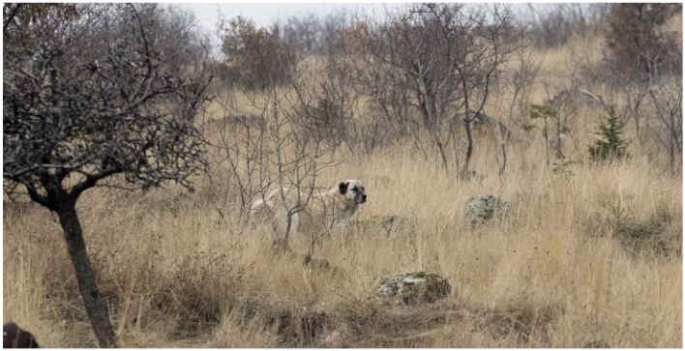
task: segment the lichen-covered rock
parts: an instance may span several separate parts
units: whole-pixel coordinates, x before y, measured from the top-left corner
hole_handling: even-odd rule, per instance
[[[378,294],[384,298],[390,300],[399,305],[413,305],[424,302],[431,303],[436,301],[449,295],[452,289],[448,281],[436,274],[421,272],[413,272],[393,276],[383,279],[378,289]]]
[[[510,203],[492,195],[478,196],[479,195],[470,197],[466,204],[466,217],[470,222],[472,226],[480,225],[493,218],[505,216],[509,214],[511,207]]]

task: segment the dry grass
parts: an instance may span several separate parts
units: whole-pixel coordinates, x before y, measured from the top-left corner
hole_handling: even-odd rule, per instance
[[[356,346],[491,347],[577,347],[600,339],[615,347],[679,347],[681,343],[681,257],[656,250],[629,251],[616,236],[621,223],[647,223],[657,216],[671,216],[657,234],[677,239],[668,247],[679,248],[681,213],[681,181],[660,174],[646,165],[635,162],[599,168],[577,166],[570,177],[559,176],[537,162],[526,167],[519,160],[505,184],[496,177],[486,177],[482,183],[460,183],[444,175],[435,162],[418,160],[397,148],[357,159],[349,157],[347,163],[325,174],[326,183],[333,183],[341,174],[366,180],[370,200],[359,215],[359,221],[387,214],[416,218],[417,234],[389,238],[380,228],[366,227],[328,239],[314,257],[327,259],[336,271],[304,270],[301,262],[305,239],[298,237],[290,254],[272,255],[268,235],[260,231],[240,234],[216,212],[217,202],[207,201],[204,188],[192,195],[179,196],[174,188],[157,189],[144,195],[95,190],[82,199],[79,209],[102,292],[107,296],[123,347],[197,346],[238,347],[303,346],[304,337],[298,322],[303,308],[328,313],[348,344]],[[4,207],[4,316],[31,330],[45,346],[94,346],[55,218],[41,208],[13,211]],[[379,279],[388,274],[420,270],[436,271],[449,279],[455,290],[441,306],[417,311],[389,311],[368,299]],[[515,211],[510,219],[471,232],[462,215],[466,197],[493,192],[513,202]],[[210,189],[226,196],[222,189]]]
[[[227,165],[214,164],[211,185],[204,177],[196,180],[198,191],[190,195],[172,186],[142,194],[98,189],[87,192],[78,205],[101,292],[106,296],[122,347],[284,347],[321,345],[323,336],[335,329],[340,337],[330,346],[391,347],[578,347],[601,341],[613,347],[682,347],[682,317],[682,180],[655,169],[639,149],[631,149],[631,161],[601,167],[582,163],[597,115],[581,113],[573,125],[576,146],[566,146],[571,159],[580,160],[563,175],[546,166],[540,139],[513,145],[506,180],[496,177],[495,146],[488,138],[479,139],[473,166],[485,178],[478,182],[461,182],[444,174],[436,160],[426,159],[411,151],[411,145],[401,145],[366,156],[337,153],[341,166],[325,170],[319,184],[334,184],[341,178],[358,178],[364,180],[369,198],[350,231],[329,237],[314,254],[314,259],[329,261],[329,267],[307,269],[301,264],[307,239],[296,235],[291,253],[273,254],[269,233],[259,229],[241,234],[235,222],[236,200]],[[90,330],[56,218],[41,207],[4,202],[3,321],[14,321],[35,334],[40,344],[49,347],[92,347],[97,344]],[[419,270],[433,271],[449,279],[454,292],[445,300],[429,306],[403,309],[384,306],[372,298],[377,282],[386,275]],[[511,217],[472,231],[463,215],[465,200],[476,194],[495,194],[513,203]],[[562,63],[568,59],[569,47],[559,51],[537,53],[542,63],[540,78],[560,85],[568,79]],[[390,214],[414,224],[389,235],[377,219]],[[571,47],[592,46],[595,54],[601,42],[577,39]],[[234,106],[250,106],[248,96],[235,96]],[[538,86],[532,95],[532,102],[542,102],[544,91]],[[211,117],[221,118],[222,106],[212,106]],[[502,110],[506,104],[494,102],[492,109]]]

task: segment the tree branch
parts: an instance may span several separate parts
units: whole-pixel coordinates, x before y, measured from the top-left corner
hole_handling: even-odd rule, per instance
[[[43,196],[38,193],[36,189],[31,183],[24,181],[19,181],[19,183],[23,184],[27,190],[28,194],[32,201],[36,202],[47,208],[52,209],[51,206],[50,202],[47,197]]]
[[[9,23],[11,23],[14,18],[18,12],[21,7],[23,7],[24,4],[16,4],[16,5],[11,11],[7,19],[4,20],[3,27],[3,33],[5,33],[8,27]]]
[[[112,175],[123,171],[118,167],[114,167],[103,171],[94,175],[86,176],[86,180],[74,186],[69,193],[69,195],[76,199],[79,197],[82,192],[86,190],[95,186],[99,180],[103,179]]]
[[[151,79],[153,69],[152,64],[150,59],[151,55],[150,54],[148,41],[146,37],[144,27],[139,15],[133,4],[129,3],[128,5],[132,10],[138,24],[139,29],[141,37],[143,41],[145,52],[145,62],[147,70],[146,74],[136,92],[131,96],[134,98],[142,91],[149,91],[151,84]],[[143,90],[144,85],[145,89]]]

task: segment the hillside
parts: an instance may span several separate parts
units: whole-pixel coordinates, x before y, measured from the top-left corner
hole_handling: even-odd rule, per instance
[[[194,178],[195,192],[171,185],[141,193],[99,188],[88,191],[77,205],[100,291],[104,295],[122,348],[160,347],[365,347],[516,348],[520,347],[575,348],[596,345],[618,348],[677,348],[682,346],[682,173],[667,166],[667,158],[656,142],[640,142],[632,124],[625,127],[629,158],[610,163],[592,163],[587,149],[597,138],[597,125],[605,115],[601,106],[581,94],[565,105],[570,111],[564,118],[562,158],[554,158],[553,121],[529,118],[530,104],[542,104],[573,86],[581,73],[572,70],[572,63],[599,64],[604,40],[599,36],[575,37],[561,48],[532,50],[523,60],[539,67],[533,82],[521,93],[523,104],[514,106],[511,87],[503,83],[495,87],[484,111],[511,128],[505,176],[499,177],[501,135],[487,125],[474,131],[475,145],[472,166],[475,176],[467,180],[445,171],[435,153],[422,153],[411,139],[401,139],[363,153],[344,145],[321,158],[332,162],[319,173],[316,185],[327,188],[352,177],[363,181],[368,197],[347,230],[322,237],[312,250],[307,234],[295,233],[286,252],[274,252],[269,226],[244,227],[240,222],[241,187],[226,155],[217,148],[210,148],[210,173]],[[32,332],[44,347],[97,347],[77,287],[57,217],[24,198],[14,202],[3,200],[3,321],[13,321]],[[224,91],[219,85],[217,97],[199,121],[213,146],[242,141],[248,132],[230,116],[260,113],[264,96]],[[447,279],[452,287],[449,296],[436,302],[409,306],[387,305],[377,297],[378,282],[390,275],[420,271],[433,272]],[[464,214],[468,198],[491,193],[511,203],[510,214],[473,228]],[[623,93],[608,84],[575,86],[624,105]],[[360,99],[352,118],[359,126],[370,118],[369,105]],[[502,83],[520,69],[516,56],[505,65]],[[657,125],[653,109],[645,108],[643,123]],[[681,17],[668,22],[669,30],[680,30]],[[286,156],[296,158],[295,149],[283,148]],[[304,264],[306,254],[321,264]],[[388,215],[398,224],[388,229]],[[285,89],[281,96],[291,96],[293,91]]]

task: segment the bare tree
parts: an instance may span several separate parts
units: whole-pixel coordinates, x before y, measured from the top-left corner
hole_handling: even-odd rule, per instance
[[[461,83],[461,91],[463,99],[463,121],[466,133],[467,141],[466,157],[460,175],[463,179],[470,175],[469,167],[474,145],[471,130],[472,122],[482,113],[489,96],[491,85],[497,76],[500,67],[517,48],[520,43],[519,39],[520,32],[513,27],[511,11],[495,6],[489,12],[485,7],[469,16],[472,28],[458,28],[462,30],[473,30],[477,37],[467,40],[470,50],[465,50],[462,58],[458,60],[454,68],[458,74],[458,78]]]
[[[257,114],[242,113],[230,94],[216,100],[224,114],[217,120],[205,121],[205,132],[211,149],[216,152],[216,158],[212,163],[217,166],[227,163],[230,168],[230,172],[209,172],[210,178],[213,182],[216,176],[225,177],[224,182],[230,189],[232,184],[237,186],[239,214],[238,223],[245,223],[249,218],[249,209],[254,196],[258,194],[264,194],[267,188],[273,184],[266,178],[268,174],[264,160],[268,158],[269,149],[265,145],[267,139],[267,122],[264,117],[265,113]],[[229,197],[225,197],[222,205],[217,210],[223,219],[224,213]]]
[[[381,110],[391,113],[406,112],[398,104],[408,103],[411,109],[420,116],[420,124],[428,134],[432,143],[437,150],[444,170],[449,172],[449,143],[456,144],[459,125],[464,127],[467,143],[464,162],[458,174],[467,175],[474,146],[470,125],[482,112],[490,92],[490,86],[495,78],[501,65],[512,51],[517,36],[512,24],[510,12],[497,6],[490,8],[485,6],[469,7],[459,4],[422,4],[413,7],[409,12],[390,16],[386,22],[369,31],[366,40],[366,74],[361,75],[363,85],[372,87],[369,91],[376,104],[385,105]],[[383,79],[384,87],[373,83],[377,76]],[[458,169],[458,154],[454,152],[455,169]]]
[[[351,55],[354,47],[348,40],[347,34],[352,26],[349,16],[342,15],[328,17],[325,22],[325,29],[322,34],[320,53],[316,62],[300,67],[297,76],[292,87],[297,94],[293,106],[297,106],[298,113],[294,116],[295,127],[314,141],[325,144],[334,152],[344,144],[351,148],[356,147],[358,132],[355,108],[359,99],[359,95],[354,88],[354,62]]]
[[[528,4],[528,12],[529,18],[526,24],[528,28],[528,33],[535,46],[539,48],[545,48],[558,47],[566,44],[574,36],[584,36],[597,29],[606,11],[606,6],[599,4],[584,4],[562,3],[560,4]]]
[[[458,99],[459,85],[454,72],[454,68],[459,52],[458,38],[449,36],[457,20],[464,17],[461,5],[447,6],[435,6],[431,4],[418,6],[407,13],[389,19],[388,23],[372,32],[369,41],[369,66],[372,70],[384,70],[392,81],[387,89],[399,89],[412,92],[413,98],[411,102],[421,117],[422,126],[428,131],[432,141],[437,148],[444,170],[448,171],[447,145],[449,141],[446,131],[454,111],[449,111],[450,104]]]
[[[631,4],[612,4],[606,18],[607,25],[605,31],[606,42],[609,49],[605,58],[608,71],[618,71],[630,75],[632,79],[643,81],[650,81],[657,77],[665,76],[673,74],[680,75],[682,71],[682,38],[672,33],[664,32],[659,28],[671,17],[682,12],[682,4],[665,4],[633,3]]]
[[[260,28],[251,20],[239,16],[228,21],[221,22],[219,28],[222,41],[222,51],[225,56],[225,64],[230,72],[227,76],[237,78],[244,88],[266,91],[274,84],[280,86],[290,84],[293,72],[287,68],[294,68],[294,63],[298,61],[300,56],[295,47],[281,38],[281,31],[279,25],[275,24],[269,28]]]
[[[304,56],[311,55],[317,52],[321,48],[322,26],[318,18],[311,14],[307,16],[299,17],[291,17],[287,19],[286,23],[281,25],[282,29],[282,36],[287,45],[294,47]]]
[[[499,171],[499,176],[503,177],[506,171],[507,165],[507,145],[511,138],[511,128],[527,116],[528,106],[528,96],[532,85],[540,69],[540,65],[533,56],[533,52],[529,46],[523,45],[514,53],[515,69],[508,83],[512,95],[508,110],[507,121],[501,122],[498,129],[500,133],[500,145],[502,157],[502,162]],[[518,116],[514,115],[518,111]]]
[[[679,160],[682,160],[682,84],[681,79],[674,79],[670,82],[664,82],[649,89],[649,93],[650,99],[654,107],[658,121],[657,126],[652,128],[654,137],[661,145],[665,146],[668,151],[669,166],[670,166],[673,174],[677,174],[681,167]]]
[[[155,5],[83,4],[75,6],[78,16],[63,16],[56,7],[45,7],[41,16],[26,20],[23,8],[4,12],[4,41],[3,175],[6,181],[23,186],[32,200],[55,212],[58,216],[89,319],[101,347],[117,347],[117,342],[106,307],[99,294],[76,208],[77,199],[88,189],[99,186],[149,189],[170,180],[190,188],[190,177],[205,168],[203,141],[193,124],[194,116],[205,100],[205,91],[211,79],[205,65],[207,50],[189,28],[190,18],[179,13],[165,11]]]

